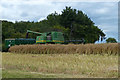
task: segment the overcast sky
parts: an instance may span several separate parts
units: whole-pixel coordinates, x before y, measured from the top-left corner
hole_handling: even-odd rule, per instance
[[[65,9],[65,6],[70,6],[78,10],[82,10],[84,13],[88,15],[95,24],[96,25],[101,29],[102,29],[104,33],[105,33],[107,38],[110,37],[116,38],[118,41],[118,2],[69,2],[53,2],[55,1],[50,2],[41,0],[1,0],[0,3],[0,19],[2,20],[6,20],[14,22],[17,21],[38,21],[42,20],[46,18],[48,14],[55,12],[55,11],[60,14],[63,9]]]

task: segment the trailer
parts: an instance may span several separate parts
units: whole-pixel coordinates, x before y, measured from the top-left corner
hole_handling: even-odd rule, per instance
[[[10,48],[12,46],[16,45],[20,45],[31,44],[35,44],[36,42],[36,40],[34,39],[29,38],[29,39],[22,38],[16,39],[18,38],[14,39],[5,39],[5,46],[6,48]]]

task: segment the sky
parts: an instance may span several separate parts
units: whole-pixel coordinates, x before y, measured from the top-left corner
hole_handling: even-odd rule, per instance
[[[109,1],[104,2],[104,0],[102,2],[98,2],[92,1],[93,2],[84,1],[84,2],[77,0],[79,1],[55,1],[37,0],[1,0],[0,3],[0,20],[6,20],[14,22],[17,21],[36,21],[34,22],[40,21],[44,19],[46,19],[47,15],[55,12],[55,11],[60,14],[63,9],[65,9],[65,6],[70,6],[75,9],[83,11],[95,24],[99,28],[105,33],[107,38],[109,37],[113,37],[114,38],[118,41],[118,2],[114,1],[115,2],[107,2]],[[103,42],[105,42],[104,40]],[[98,41],[97,43],[99,43]]]

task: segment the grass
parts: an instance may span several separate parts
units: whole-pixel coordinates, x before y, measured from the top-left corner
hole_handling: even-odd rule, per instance
[[[118,76],[118,56],[116,55],[106,55],[108,54],[103,55],[95,54],[97,55],[89,54],[91,55],[81,54],[82,55],[78,54],[22,54],[6,53],[2,53],[2,57],[3,73],[3,78],[15,78],[19,76],[19,75],[24,78],[33,77],[39,78],[40,77],[46,77],[65,78],[69,77],[70,78],[94,78],[98,77],[107,78],[113,78],[111,77],[117,78]],[[9,75],[6,75],[7,74]]]
[[[5,78],[51,78],[52,77],[53,78],[57,76],[54,75],[48,75],[33,73],[35,74],[28,72],[27,72],[16,70],[3,70],[2,73],[2,77]]]

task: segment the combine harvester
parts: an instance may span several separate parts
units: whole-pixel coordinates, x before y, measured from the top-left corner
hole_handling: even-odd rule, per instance
[[[5,39],[5,44],[6,48],[10,48],[11,46],[18,45],[33,44],[46,44],[46,43],[50,44],[48,43],[53,44],[67,44],[72,42],[72,43],[76,42],[80,43],[84,43],[85,41],[83,39],[79,40],[66,40],[65,42],[64,37],[62,32],[58,32],[54,31],[50,32],[41,33],[28,30],[27,31],[26,38],[11,39]],[[40,35],[41,36],[37,36],[36,39],[34,39],[28,38],[29,33],[32,33]]]

